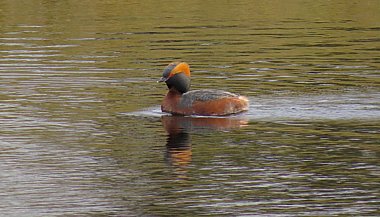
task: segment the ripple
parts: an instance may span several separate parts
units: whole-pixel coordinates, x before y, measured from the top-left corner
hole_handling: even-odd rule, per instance
[[[378,178],[380,169],[378,165],[380,109],[378,87],[378,28],[378,11],[375,3],[351,3],[310,1],[300,4],[278,1],[274,4],[263,0],[258,5],[249,1],[216,4],[185,1],[174,4],[121,1],[116,2],[100,1],[90,4],[86,1],[45,1],[41,5],[28,2],[7,1],[1,4],[0,63],[0,198],[0,213],[5,216],[97,216],[208,216],[363,216],[368,215],[377,216],[379,203]],[[188,61],[192,66],[194,88],[216,88],[247,95],[251,101],[250,109],[247,113],[226,117],[189,117],[171,116],[160,111],[159,103],[167,90],[154,82],[162,73],[162,66],[177,60]],[[352,16],[352,11],[366,16]]]
[[[329,95],[320,95],[285,97],[277,97],[269,96],[266,98],[250,97],[250,110],[242,114],[243,117],[252,121],[257,120],[277,121],[280,120],[336,120],[371,119],[373,120],[380,119],[380,105],[377,100],[380,96],[378,93],[359,93],[355,94]],[[125,113],[126,115],[147,116],[161,116],[166,113],[161,113],[159,106],[151,107],[138,111],[129,113]]]

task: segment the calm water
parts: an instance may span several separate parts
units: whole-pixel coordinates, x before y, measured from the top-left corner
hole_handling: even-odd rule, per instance
[[[380,1],[312,1],[308,3],[295,1],[196,1],[181,2],[157,1],[31,1],[0,0],[0,216],[7,216],[302,216],[380,216]],[[165,85],[155,83],[166,64],[178,60],[190,62],[193,74],[192,89],[217,88],[246,95],[251,101],[250,110],[243,114],[225,118],[173,117],[160,112],[159,104],[166,92]]]

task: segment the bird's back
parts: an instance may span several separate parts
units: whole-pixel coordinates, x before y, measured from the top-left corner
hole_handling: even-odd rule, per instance
[[[216,100],[224,98],[233,97],[238,97],[238,95],[228,92],[220,90],[208,89],[203,89],[201,90],[195,90],[189,91],[183,94],[180,102],[182,106],[190,106],[195,102],[204,102]]]

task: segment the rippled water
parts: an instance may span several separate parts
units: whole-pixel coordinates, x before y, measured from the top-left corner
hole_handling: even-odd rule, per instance
[[[380,216],[380,167],[379,163],[380,125],[380,62],[379,55],[380,6],[378,1],[315,1],[311,3],[280,1],[275,3],[263,1],[178,2],[138,1],[117,2],[103,1],[0,1],[0,214],[6,216],[104,216]],[[192,89],[217,88],[246,95],[251,101],[249,112],[224,118],[170,116],[161,112],[159,105],[166,92],[165,85],[155,83],[166,64],[178,60],[190,62],[192,73]]]

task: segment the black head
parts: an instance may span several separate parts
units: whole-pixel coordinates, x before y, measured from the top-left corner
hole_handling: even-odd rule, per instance
[[[181,62],[183,63],[172,63],[167,66],[164,70],[162,76],[162,78],[158,81],[161,82],[165,81],[169,89],[173,88],[182,93],[189,91],[190,87],[190,72],[189,67],[187,63]]]

